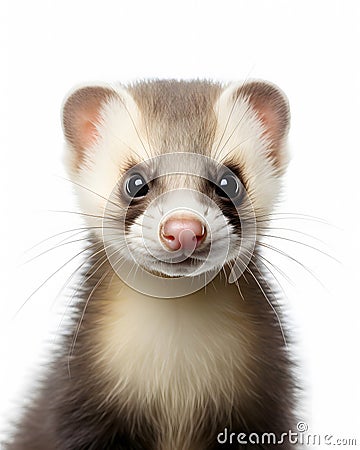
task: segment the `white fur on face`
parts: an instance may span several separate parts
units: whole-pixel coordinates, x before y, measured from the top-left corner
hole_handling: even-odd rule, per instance
[[[86,214],[96,216],[103,216],[109,198],[121,175],[124,162],[132,157],[138,160],[148,158],[147,150],[143,145],[143,138],[139,133],[141,126],[140,112],[131,96],[123,87],[116,87],[120,98],[115,98],[106,103],[100,114],[101,120],[97,126],[100,138],[87,150],[84,161],[79,169],[75,168],[73,161],[74,151],[68,143],[65,162],[71,178],[74,182],[80,209]],[[86,221],[89,226],[99,227],[102,223],[101,219],[87,216]],[[100,229],[94,231],[98,238],[103,237]]]
[[[233,233],[231,225],[216,205],[202,202],[198,192],[186,189],[178,189],[168,192],[151,203],[143,215],[138,217],[130,228],[127,236],[127,240],[134,259],[146,269],[153,270],[169,276],[187,276],[204,273],[214,269],[220,270],[233,252],[229,250],[235,248],[238,237]],[[206,236],[200,247],[194,250],[188,259],[181,250],[175,252],[167,251],[161,243],[159,233],[160,224],[168,214],[176,211],[186,212],[197,215],[206,227]]]
[[[264,127],[248,101],[244,99],[240,100],[234,100],[234,92],[242,85],[238,83],[232,83],[221,94],[215,106],[218,124],[215,141],[211,153],[212,157],[222,163],[232,159],[236,161],[241,168],[244,179],[247,184],[248,193],[255,211],[264,214],[271,211],[278,196],[281,184],[277,171],[268,154],[270,144],[264,135]]]

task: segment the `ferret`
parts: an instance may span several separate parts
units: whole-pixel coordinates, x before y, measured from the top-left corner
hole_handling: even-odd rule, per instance
[[[124,85],[91,85],[74,89],[63,104],[63,127],[66,144],[66,164],[87,229],[87,244],[81,278],[74,287],[76,302],[71,311],[71,327],[64,332],[60,349],[47,369],[30,405],[25,409],[5,449],[10,450],[205,450],[225,448],[295,448],[286,436],[296,425],[295,417],[297,384],[277,303],[278,299],[270,278],[261,268],[261,236],[266,230],[281,189],[281,181],[288,162],[287,138],[290,120],[288,99],[276,85],[259,80],[225,84],[207,81],[150,80]],[[263,433],[272,433],[279,441],[261,441]],[[259,437],[259,441],[246,441],[251,434]],[[224,442],[225,431],[234,438]]]

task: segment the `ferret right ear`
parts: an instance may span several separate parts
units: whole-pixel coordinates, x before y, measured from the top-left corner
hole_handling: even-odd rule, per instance
[[[73,160],[77,168],[79,168],[86,151],[91,145],[95,143],[99,136],[99,126],[101,123],[101,111],[105,104],[112,98],[116,97],[116,92],[109,88],[98,86],[90,86],[77,89],[66,99],[63,109],[63,127],[65,138],[75,153]]]
[[[252,81],[244,84],[235,91],[234,97],[240,100],[246,100],[257,116],[262,124],[264,130],[263,135],[268,139],[268,154],[271,158],[272,162],[281,174],[287,164],[287,156],[284,144],[289,130],[290,116],[289,105],[285,94],[275,85],[271,83],[262,81]]]
[[[229,129],[229,135],[228,140],[234,135],[234,131],[243,127],[244,131],[244,137],[248,132],[250,136],[263,141],[264,152],[279,175],[283,173],[287,165],[288,157],[286,141],[290,123],[290,113],[287,99],[283,92],[273,84],[268,82],[256,81],[249,81],[240,85],[237,83],[230,84],[219,98],[220,111],[225,111],[225,115],[221,118],[226,124],[224,130]],[[260,128],[253,125],[250,115],[255,117],[256,121],[260,124]],[[236,106],[238,106],[242,109],[236,114]],[[222,141],[226,141],[226,137]]]

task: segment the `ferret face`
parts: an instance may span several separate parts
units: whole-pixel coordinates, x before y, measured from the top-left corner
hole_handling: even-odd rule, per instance
[[[205,82],[154,81],[125,87],[87,87],[76,90],[67,100],[64,106],[64,130],[67,141],[68,168],[76,189],[81,209],[86,217],[92,236],[104,245],[108,259],[116,271],[142,270],[163,277],[185,277],[216,273],[227,264],[235,264],[239,270],[246,267],[256,242],[257,217],[262,216],[261,224],[274,206],[279,189],[280,176],[286,165],[285,142],[289,124],[289,114],[286,98],[275,86],[262,82],[252,82],[226,86]]]
[[[107,253],[111,260],[111,252],[121,248],[127,249],[122,254],[146,270],[168,276],[193,276],[222,268],[224,264],[236,258],[245,226],[255,218],[244,186],[239,176],[229,168],[203,155],[183,152],[158,156],[135,165],[124,171],[110,197],[105,213],[104,241],[108,248]],[[115,205],[121,205],[118,211]],[[116,266],[117,255],[114,260]]]

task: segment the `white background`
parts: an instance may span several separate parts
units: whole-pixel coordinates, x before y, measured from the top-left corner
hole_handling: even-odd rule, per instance
[[[0,428],[4,428],[29,390],[34,388],[34,373],[44,359],[44,340],[49,340],[48,352],[54,351],[54,339],[50,332],[58,327],[64,295],[56,299],[57,293],[75,266],[70,263],[34,295],[14,318],[17,309],[44,280],[78,250],[77,246],[68,245],[48,253],[27,264],[23,264],[27,259],[51,247],[61,240],[49,241],[27,253],[28,248],[49,236],[78,226],[77,216],[48,210],[74,210],[75,206],[62,167],[63,140],[60,122],[60,109],[64,96],[75,84],[87,81],[126,82],[141,78],[212,78],[223,81],[262,78],[276,82],[288,95],[292,112],[290,139],[292,159],[288,172],[281,211],[321,217],[332,225],[299,218],[285,225],[313,235],[325,243],[293,233],[286,236],[317,246],[340,260],[340,264],[316,251],[299,244],[282,244],[282,248],[310,268],[324,287],[297,264],[275,255],[270,255],[292,280],[292,285],[281,279],[286,293],[292,331],[299,345],[291,349],[299,363],[298,373],[303,387],[301,417],[307,422],[312,433],[329,433],[342,438],[360,437],[359,291],[359,151],[360,71],[359,63],[360,24],[360,3],[356,1],[269,1],[125,1],[10,1],[1,13],[0,24],[2,55],[0,116],[1,148],[1,203],[0,394]]]

